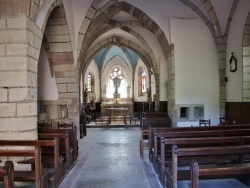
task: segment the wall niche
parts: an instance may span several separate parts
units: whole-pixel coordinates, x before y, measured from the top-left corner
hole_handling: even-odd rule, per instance
[[[204,119],[204,104],[177,104],[177,121],[182,122],[192,121],[196,121],[200,119]]]

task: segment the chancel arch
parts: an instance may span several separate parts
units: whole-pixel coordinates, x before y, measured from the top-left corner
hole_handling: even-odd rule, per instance
[[[90,51],[86,53],[88,58],[83,65],[82,73],[84,76],[87,72],[86,70],[91,62],[91,58],[95,58],[96,55],[101,52],[105,54],[106,57],[108,53],[103,51],[104,48],[111,49],[112,46],[116,45],[119,47],[125,48],[127,53],[128,54],[132,52],[141,59],[141,61],[148,70],[151,70],[150,66],[152,61],[149,54],[148,54],[141,48],[137,45],[133,43],[133,42],[126,39],[123,39],[119,37],[111,37],[109,38],[104,40],[97,43],[95,46],[91,47]],[[133,100],[134,95],[135,79],[135,71],[137,60],[130,57],[131,55],[126,55],[131,62],[124,62],[124,63],[129,71],[128,71],[131,76],[127,76],[127,78],[131,80],[127,82],[127,86],[126,84],[127,89],[126,93],[130,93],[126,96],[131,96]],[[105,87],[108,87],[108,83],[102,82],[101,81],[100,86],[101,90],[99,91],[101,97],[107,95],[103,93],[103,91],[107,91]],[[103,68],[99,73],[101,79],[103,82],[103,75],[108,74],[103,71],[107,68],[108,64],[104,67],[105,66],[96,65],[99,67],[103,67]],[[119,56],[114,56],[113,59],[118,58],[120,58],[121,62],[125,60]],[[111,70],[110,66],[107,70]],[[114,44],[113,39],[115,39],[115,43]],[[150,76],[148,76],[148,77],[150,81]],[[154,88],[155,86],[157,84],[154,84]],[[92,51],[95,50],[95,52]],[[153,90],[156,91],[156,89]],[[130,69],[133,68],[132,70]],[[83,83],[85,82],[84,80]],[[136,86],[138,85],[137,83]]]

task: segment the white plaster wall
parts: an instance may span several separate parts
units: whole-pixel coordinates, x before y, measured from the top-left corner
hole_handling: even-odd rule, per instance
[[[86,82],[87,85],[87,76],[89,72],[93,73],[94,75],[95,88],[96,102],[100,102],[101,101],[100,96],[100,81],[99,70],[94,60],[92,60],[89,65],[87,69],[86,74],[84,76],[84,81],[83,86]]]
[[[176,104],[204,104],[204,119],[211,119],[211,124],[216,126],[219,122],[219,85],[218,56],[215,44],[213,39],[209,31],[205,25],[200,20],[196,19],[176,19],[172,18],[170,23],[171,29],[171,39],[174,43],[175,49],[175,76],[176,80],[175,84],[176,90]]]
[[[38,99],[41,100],[58,100],[58,93],[55,77],[51,77],[51,76],[48,59],[45,51],[43,47],[41,47],[40,58],[39,57],[38,70]]]
[[[227,55],[227,72],[228,81],[226,85],[227,87],[227,102],[242,102],[242,74],[243,72],[242,65],[243,67],[242,60],[243,53],[242,48],[242,40],[245,21],[250,10],[250,5],[249,0],[240,0],[234,15],[229,32],[228,38]],[[238,68],[237,72],[230,72],[229,61],[229,60],[231,56],[231,52],[234,52],[234,54],[238,61]]]

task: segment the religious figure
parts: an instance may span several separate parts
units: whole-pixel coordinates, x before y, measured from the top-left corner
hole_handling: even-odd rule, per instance
[[[83,101],[87,102],[87,101],[88,97],[87,99],[88,93],[88,88],[86,87],[84,91]]]
[[[129,85],[125,88],[127,88],[127,96],[129,99],[130,90],[130,86]]]
[[[150,88],[147,88],[146,92],[147,94],[147,101],[150,102],[151,102],[151,92]]]
[[[149,88],[148,87],[146,91],[147,93],[147,97],[151,97],[151,92]]]
[[[107,85],[105,83],[103,91],[104,97],[106,97],[107,91]]]
[[[90,108],[92,110],[96,109],[95,100],[96,98],[95,93],[90,92],[89,94]]]

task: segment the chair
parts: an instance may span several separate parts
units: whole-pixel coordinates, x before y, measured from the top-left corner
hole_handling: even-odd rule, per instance
[[[74,128],[73,123],[74,122],[68,124],[66,123],[61,123],[63,124],[58,123],[58,129],[73,129]]]
[[[199,122],[199,126],[210,126],[210,119],[206,120],[201,120],[200,118]]]
[[[48,122],[44,123],[39,123],[38,125],[38,129],[52,129],[52,122],[48,123]]]
[[[220,117],[220,121],[219,125],[228,125],[228,118],[224,117]]]

